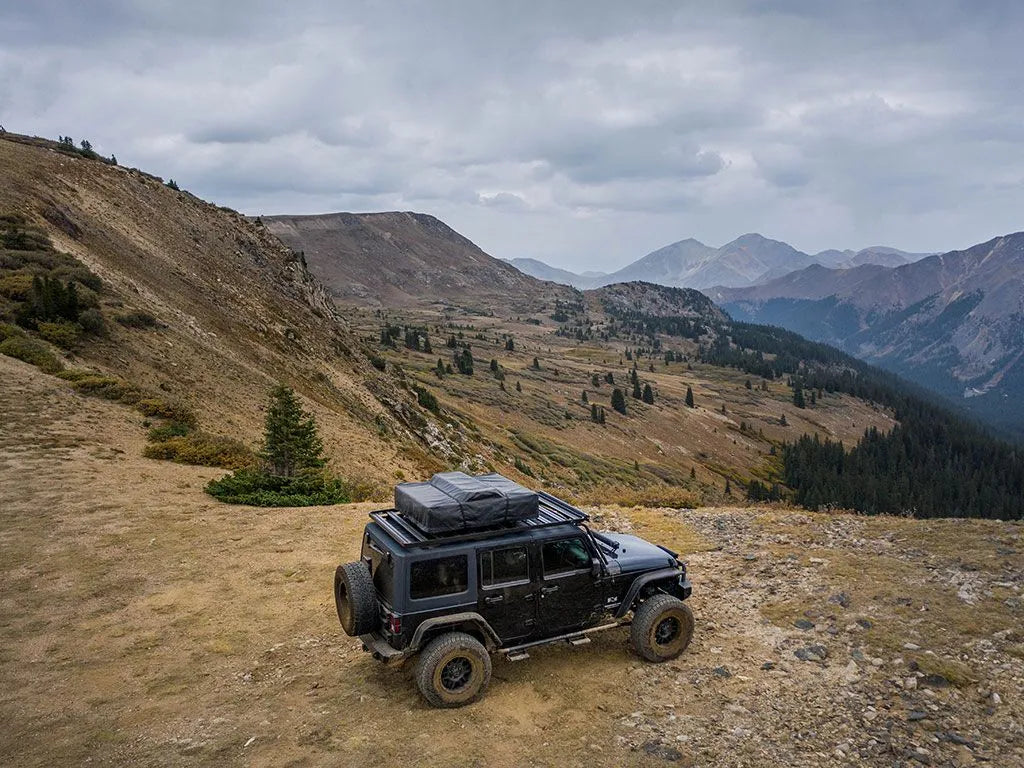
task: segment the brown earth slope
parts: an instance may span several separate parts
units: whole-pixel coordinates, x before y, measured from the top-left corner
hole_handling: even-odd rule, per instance
[[[312,272],[340,302],[389,306],[446,302],[473,307],[495,302],[524,311],[561,299],[568,300],[575,294],[571,288],[541,281],[522,273],[507,263],[491,257],[469,240],[434,217],[426,214],[406,212],[343,213],[303,216],[265,216],[260,219],[269,230],[295,251],[302,251]]]
[[[113,374],[192,407],[204,428],[251,442],[260,432],[260,407],[271,384],[282,380],[298,388],[319,420],[332,458],[350,473],[377,480],[390,479],[392,470],[421,468],[423,454],[413,433],[423,422],[411,395],[393,377],[377,373],[321,285],[309,274],[301,260],[265,230],[238,214],[169,188],[147,174],[17,142],[9,135],[0,139],[0,212],[22,214],[49,233],[57,248],[78,258],[103,279],[102,308],[108,319],[109,337],[80,344],[68,362]],[[145,311],[156,317],[157,327],[143,329],[123,327],[112,318],[130,311]]]
[[[140,458],[144,433],[133,410],[71,393],[60,381],[18,361],[0,357],[0,485],[5,491],[0,511],[0,718],[0,765],[279,765],[624,766],[1024,766],[1024,554],[1024,534],[1019,524],[865,518],[759,509],[594,509],[597,526],[632,531],[679,550],[690,563],[697,631],[689,651],[669,665],[644,664],[629,651],[627,630],[606,631],[582,648],[550,647],[515,665],[496,658],[491,688],[481,702],[457,711],[430,710],[419,698],[409,670],[385,670],[340,631],[330,595],[333,566],[356,555],[367,506],[258,510],[220,504],[201,493],[202,484],[217,471]]]

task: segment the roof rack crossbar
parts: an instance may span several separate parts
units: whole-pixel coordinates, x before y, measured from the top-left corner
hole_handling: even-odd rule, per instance
[[[394,509],[383,510],[370,513],[370,518],[403,548],[426,548],[448,544],[475,541],[490,538],[503,534],[508,534],[572,523],[581,523],[590,519],[588,515],[554,496],[543,492],[538,492],[539,501],[538,512],[534,516],[507,526],[486,528],[475,531],[454,533],[450,535],[441,535],[429,534],[421,529],[412,521],[404,517]]]

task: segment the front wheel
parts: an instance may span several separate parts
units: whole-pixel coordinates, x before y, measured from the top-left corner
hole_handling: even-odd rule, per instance
[[[631,631],[631,641],[638,655],[649,661],[656,662],[668,661],[677,657],[684,651],[691,641],[694,627],[694,617],[689,607],[680,600],[668,594],[658,594],[647,599],[635,610]]]
[[[428,703],[436,707],[450,708],[463,706],[479,699],[489,683],[492,668],[490,656],[484,646],[470,635],[460,632],[450,632],[436,638],[429,643],[420,655],[416,670],[416,679],[420,692]]]

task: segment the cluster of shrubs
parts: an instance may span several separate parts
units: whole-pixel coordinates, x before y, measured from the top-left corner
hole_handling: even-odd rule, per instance
[[[211,481],[206,487],[206,492],[223,502],[255,506],[303,506],[347,503],[363,493],[368,489],[355,489],[326,471],[322,443],[313,417],[303,409],[293,389],[279,384],[271,392],[265,420],[265,431],[262,449],[253,462],[220,479]]]
[[[62,348],[72,349],[83,334],[102,335],[106,331],[103,317],[99,310],[98,294],[102,286],[100,279],[72,256],[56,251],[45,234],[28,226],[26,220],[21,215],[1,215],[0,221],[0,320],[10,320],[26,330],[37,332],[42,338]]]

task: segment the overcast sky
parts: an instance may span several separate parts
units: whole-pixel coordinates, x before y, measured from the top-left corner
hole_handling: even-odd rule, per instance
[[[4,0],[0,7],[0,121],[9,131],[89,139],[103,153],[175,181],[206,199],[252,214],[404,209],[433,213],[498,257],[532,256],[574,270],[617,268],[664,244],[691,236],[715,246],[753,230],[808,251],[885,244],[916,251],[950,250],[1024,228],[1024,2],[776,2],[770,3],[520,2],[290,2]]]

